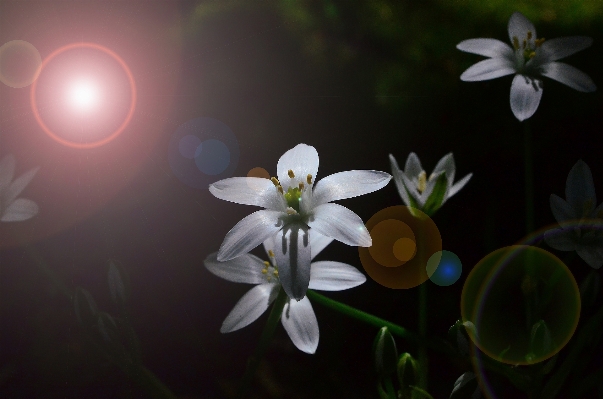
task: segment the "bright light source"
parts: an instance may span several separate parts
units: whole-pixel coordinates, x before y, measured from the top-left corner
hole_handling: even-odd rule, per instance
[[[94,107],[97,104],[99,95],[98,89],[95,85],[88,81],[77,81],[72,84],[69,90],[69,102],[77,109],[81,111],[87,111]]]

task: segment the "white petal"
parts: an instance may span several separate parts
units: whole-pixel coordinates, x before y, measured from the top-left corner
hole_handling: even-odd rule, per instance
[[[421,195],[426,193],[427,189],[421,193],[418,192],[417,185],[415,182],[410,180],[407,174],[402,174],[401,177],[407,192],[421,210],[425,204],[426,198],[428,198]],[[428,181],[427,183],[429,187],[431,184],[431,190],[433,190],[433,183]],[[406,206],[412,206],[412,203],[411,203]]]
[[[411,152],[408,157],[405,164],[404,172],[408,178],[412,180],[416,179],[423,170],[419,159],[417,155],[413,152]]]
[[[340,205],[331,203],[327,203],[319,206],[314,209],[314,219],[307,224],[313,229],[316,229],[320,234],[331,237],[348,245],[355,246],[369,247],[373,244],[369,233],[359,216],[350,210]]]
[[[575,250],[577,246],[576,241],[577,236],[572,228],[565,229],[560,228],[556,229],[545,231],[544,235],[544,239],[547,244],[552,248],[562,251],[571,251]]]
[[[298,300],[304,297],[308,288],[310,277],[311,252],[308,234],[307,227],[300,225],[290,225],[285,227],[277,234],[274,242],[275,246],[274,250],[280,283],[289,297]]]
[[[591,213],[595,206],[597,201],[592,174],[586,163],[580,160],[571,168],[566,181],[566,187],[565,191],[566,199],[569,205],[573,210],[576,218],[580,218],[583,216],[587,216]]]
[[[225,333],[235,331],[248,325],[260,317],[274,300],[278,294],[279,286],[276,284],[265,283],[254,287],[250,290],[240,299],[224,321],[219,332]]]
[[[573,66],[559,62],[551,62],[541,66],[541,74],[566,85],[580,92],[591,92],[596,91],[596,86],[590,77],[586,74]]]
[[[210,185],[209,190],[214,196],[220,199],[240,204],[261,206],[265,208],[284,212],[286,205],[284,198],[277,190],[272,181],[263,178],[251,177],[235,177],[221,180]]]
[[[452,152],[450,153],[440,159],[437,164],[432,173],[434,177],[433,179],[435,180],[435,176],[439,175],[439,173],[444,172],[446,173],[446,177],[448,182],[448,187],[452,186],[454,180],[456,168]]]
[[[320,261],[311,263],[311,272],[309,288],[311,289],[327,291],[339,291],[355,287],[367,281],[365,275],[352,266],[344,263],[332,261]]]
[[[317,348],[319,340],[319,334],[318,323],[314,312],[310,302],[306,296],[299,301],[291,300],[285,306],[281,319],[283,326],[287,332],[293,343],[298,349],[306,353],[313,354]]]
[[[451,393],[451,397],[457,391],[467,384],[467,383],[475,378],[475,375],[471,372],[466,372],[460,376],[455,382],[453,387],[453,391]]]
[[[529,32],[531,32],[530,46],[528,47],[534,48],[535,39],[537,38],[536,30],[532,22],[519,12],[515,12],[510,18],[508,25],[508,32],[511,43],[513,43],[513,38],[517,36],[520,46],[525,39],[526,41]]]
[[[463,72],[459,79],[465,81],[481,81],[488,80],[516,73],[515,63],[511,60],[506,58],[493,58],[489,59],[483,60],[473,65]]]
[[[297,146],[289,150],[281,156],[277,164],[277,174],[279,181],[285,192],[290,186],[297,187],[299,182],[302,181],[306,183],[307,175],[312,175],[312,184],[313,186],[317,174],[319,163],[318,153],[314,147],[304,144],[298,144]],[[295,177],[291,179],[288,175],[289,169],[294,172]]]
[[[576,250],[579,256],[590,266],[595,269],[599,269],[603,264],[603,254],[599,248],[588,246],[579,246]]]
[[[550,199],[550,204],[551,210],[557,222],[561,225],[565,222],[568,221],[574,220],[580,217],[575,213],[573,208],[564,200],[555,194],[551,194]]]
[[[573,54],[589,47],[592,45],[593,39],[589,37],[581,36],[574,36],[570,37],[565,37],[546,40],[537,51],[538,56],[542,51],[543,62],[549,61],[555,61]]]
[[[209,255],[204,261],[205,267],[212,273],[217,276],[232,282],[255,284],[261,284],[266,282],[266,278],[261,271],[265,266],[262,260],[254,255],[250,254],[245,254],[227,261],[221,262],[217,261],[217,252]]]
[[[446,199],[450,198],[463,188],[468,182],[471,178],[472,177],[472,173],[470,173],[457,182],[451,187],[449,191]]]
[[[337,200],[350,198],[370,193],[378,190],[386,186],[393,177],[389,174],[384,172],[369,170],[355,170],[336,173],[328,176],[318,181],[314,190],[312,199],[314,207],[319,205]]]
[[[510,58],[514,56],[514,51],[509,45],[497,39],[485,38],[477,38],[463,41],[456,46],[459,50],[470,53],[496,58]]]
[[[236,257],[248,252],[259,245],[270,236],[276,234],[282,227],[278,218],[283,215],[281,212],[269,210],[260,210],[249,215],[236,224],[226,235],[218,253],[218,261],[225,261]]]
[[[405,173],[399,169],[396,159],[394,158],[392,154],[389,154],[390,163],[391,165],[394,182],[399,193],[399,194],[406,206],[410,206],[409,196],[405,188],[404,183],[401,175]]]
[[[4,201],[6,201],[6,203],[10,203],[18,197],[18,196],[25,188],[31,181],[37,172],[39,168],[34,169],[29,171],[22,175],[11,183],[5,195]]]
[[[335,239],[322,235],[315,230],[307,232],[309,233],[311,250],[311,259],[313,259],[327,246]]]
[[[15,165],[15,157],[11,154],[4,157],[0,163],[0,189],[9,185],[12,180],[14,175]]]
[[[510,103],[513,113],[518,120],[522,121],[531,117],[537,109],[542,96],[543,91],[541,81],[518,74],[514,77],[511,88],[510,97]]]
[[[10,204],[4,212],[0,220],[0,221],[4,222],[8,222],[23,221],[31,218],[37,214],[39,210],[38,205],[33,201],[28,199],[20,198]]]

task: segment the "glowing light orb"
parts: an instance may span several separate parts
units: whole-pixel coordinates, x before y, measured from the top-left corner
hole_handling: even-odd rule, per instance
[[[31,43],[21,40],[14,40],[6,43],[0,47],[0,81],[6,85],[13,88],[20,88],[25,87],[33,83],[37,78],[41,70],[42,60],[39,52]]]
[[[455,283],[460,278],[462,271],[462,265],[458,256],[451,252],[443,250],[435,253],[429,259],[426,266],[426,270],[430,280],[437,285],[442,286],[449,286]]]
[[[99,101],[99,89],[92,82],[85,80],[77,81],[72,84],[69,89],[69,96],[68,96],[70,104],[78,111],[89,111],[93,109],[95,105],[97,105]]]

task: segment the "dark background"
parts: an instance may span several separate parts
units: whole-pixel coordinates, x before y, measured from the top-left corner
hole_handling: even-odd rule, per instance
[[[90,2],[0,1],[0,43],[21,38],[36,44],[43,58],[58,46],[83,39],[112,47],[130,64],[138,84],[139,100],[136,116],[124,135],[100,150],[65,149],[44,136],[30,113],[26,92],[0,86],[0,154],[17,153],[17,175],[37,165],[42,169],[22,196],[40,203],[40,214],[28,222],[0,225],[4,242],[0,257],[0,398],[135,398],[148,395],[97,352],[84,331],[78,325],[70,300],[60,291],[83,287],[91,293],[101,310],[117,315],[107,284],[107,259],[122,261],[131,283],[130,315],[140,341],[144,364],[181,398],[229,398],[261,333],[267,315],[242,330],[222,336],[218,327],[239,298],[251,287],[220,280],[203,267],[203,258],[218,249],[229,228],[258,208],[219,201],[206,190],[191,189],[174,176],[167,161],[167,147],[172,133],[185,121],[202,116],[216,118],[228,125],[238,138],[241,155],[234,177],[260,165],[274,175],[279,156],[300,142],[315,146],[321,159],[317,179],[342,170],[372,169],[390,172],[388,154],[392,153],[402,165],[410,152],[417,152],[428,174],[443,155],[454,152],[458,179],[473,171],[472,181],[434,216],[446,250],[456,253],[463,263],[463,276],[453,287],[439,287],[429,282],[429,333],[443,337],[460,316],[459,303],[463,282],[471,268],[491,250],[521,241],[525,235],[522,125],[514,118],[509,105],[510,76],[486,82],[461,82],[459,74],[482,57],[456,51],[456,44],[468,38],[493,37],[507,42],[507,21],[513,11],[521,11],[535,23],[540,37],[584,35],[594,37],[594,46],[567,59],[602,86],[602,13],[582,2],[533,2],[423,1],[134,1]],[[296,349],[280,325],[255,381],[254,394],[259,398],[376,398],[376,380],[372,369],[371,346],[377,330],[314,303],[321,334],[317,353],[309,356]],[[600,92],[581,94],[559,83],[545,79],[541,105],[532,120],[536,228],[555,223],[548,204],[551,192],[564,197],[566,175],[579,158],[590,165],[599,194],[603,175],[600,141],[603,101]],[[392,291],[370,280],[351,291],[327,293],[331,297],[417,331],[418,289]],[[377,193],[337,202],[353,210],[365,221],[384,207],[402,204],[393,182]],[[455,380],[465,371],[436,353],[430,353],[430,391],[435,398],[448,397]],[[356,249],[335,241],[321,255],[321,259],[347,262],[362,270]],[[579,282],[590,268],[579,259],[569,266]],[[416,348],[397,338],[398,351],[416,353]],[[52,212],[61,212],[62,225],[52,221]],[[34,21],[30,24],[16,24],[16,16]],[[109,172],[111,165],[119,165],[118,173]]]

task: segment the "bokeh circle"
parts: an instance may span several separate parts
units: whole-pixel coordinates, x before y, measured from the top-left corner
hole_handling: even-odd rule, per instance
[[[515,365],[529,365],[543,361],[553,356],[565,346],[575,331],[579,318],[581,305],[578,287],[572,274],[564,263],[551,253],[540,248],[527,245],[516,245],[498,249],[484,257],[470,272],[464,285],[461,297],[461,312],[463,320],[470,326],[468,333],[472,340],[483,353],[500,362]]]
[[[42,66],[42,60],[39,51],[29,42],[22,40],[12,40],[0,46],[0,81],[6,85],[13,88],[22,88],[30,85],[36,80],[40,73]]]
[[[226,178],[231,177],[238,164],[240,153],[238,141],[235,135],[229,127],[217,119],[206,117],[201,117],[190,120],[178,127],[171,137],[168,150],[168,160],[173,173],[184,183],[193,188],[208,189],[210,183]]]
[[[372,246],[367,248],[358,247],[361,262],[368,275],[379,284],[392,289],[406,289],[415,287],[425,282],[428,278],[425,265],[428,259],[435,253],[442,250],[442,243],[439,231],[432,219],[422,212],[416,209],[404,206],[393,206],[379,211],[367,221],[366,226],[371,235],[372,241]]]
[[[449,286],[455,283],[460,277],[462,273],[462,265],[460,260],[457,255],[449,251],[444,250],[434,253],[429,259],[426,265],[426,269],[429,279],[438,286]]]

